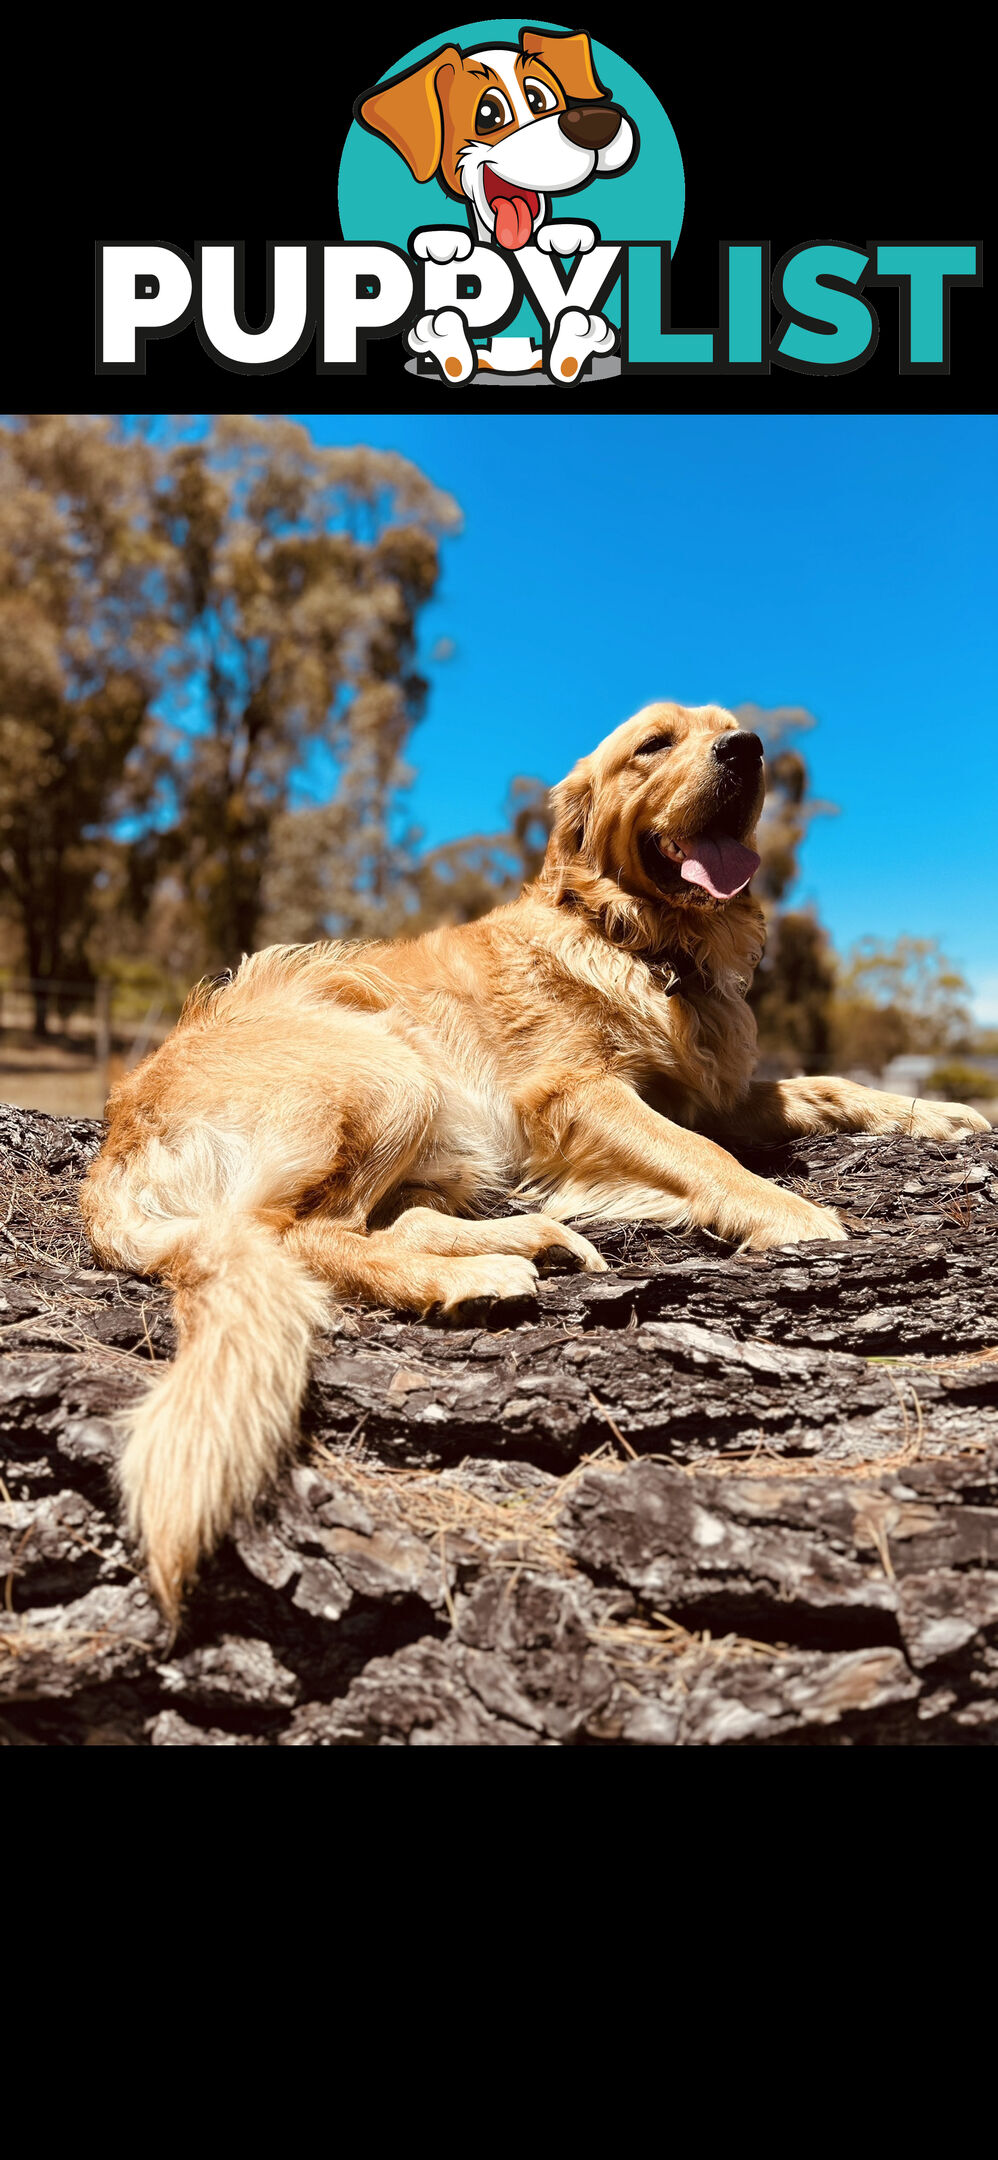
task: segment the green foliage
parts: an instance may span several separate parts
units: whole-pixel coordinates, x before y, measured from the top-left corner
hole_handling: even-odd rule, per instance
[[[835,1067],[847,1071],[856,1068],[878,1075],[893,1058],[912,1048],[908,1017],[893,1005],[881,1006],[862,996],[844,994],[840,989],[833,999],[830,1017],[832,1054]]]
[[[390,833],[394,807],[410,776],[403,762],[407,740],[422,711],[426,685],[414,666],[417,616],[435,589],[439,568],[437,534],[458,524],[457,506],[394,452],[317,447],[304,427],[286,420],[224,416],[201,441],[179,443],[166,452],[156,509],[157,527],[172,549],[167,601],[177,633],[176,659],[195,724],[173,718],[172,774],[179,781],[181,813],[160,848],[162,866],[179,876],[208,966],[226,964],[264,941],[388,927],[398,864]],[[328,798],[317,805],[301,799],[309,758],[319,745],[326,763]]]
[[[118,440],[112,420],[34,414],[0,432],[0,906],[21,937],[24,972],[36,979],[84,981],[92,975],[89,935],[94,916],[102,839],[116,817],[142,808],[148,792],[133,757],[147,727],[162,643],[161,586],[165,550],[150,517],[150,458],[145,444]],[[44,1033],[46,1005],[39,997],[36,1026]]]
[[[836,959],[824,930],[812,912],[782,909],[782,900],[798,874],[800,850],[813,816],[829,813],[833,806],[810,800],[808,768],[800,749],[786,738],[813,726],[812,716],[799,709],[764,710],[747,705],[737,709],[741,724],[760,733],[767,747],[767,802],[758,833],[762,865],[753,885],[762,901],[769,921],[767,948],[750,993],[763,1054],[804,1072],[861,1068],[878,1075],[894,1057],[907,1052],[967,1051],[971,1046],[970,986],[933,940],[903,937],[889,945],[871,936],[862,939],[845,962]]]
[[[840,1060],[846,1064],[867,1064],[878,1071],[890,1057],[907,1052],[966,1051],[970,1046],[972,1027],[969,984],[939,948],[938,941],[904,936],[889,945],[869,935],[859,942],[840,970],[833,1034]]]
[[[418,616],[438,581],[438,535],[460,522],[456,505],[402,456],[363,447],[321,449],[292,421],[220,416],[202,433],[126,434],[114,419],[26,415],[0,428],[0,908],[32,978],[81,980],[149,950],[167,977],[229,963],[267,937],[389,925],[401,863],[389,836],[397,801],[410,777],[402,757],[426,693],[414,661]],[[326,799],[315,809],[301,794],[317,748],[327,767]]]
[[[519,776],[511,782],[504,807],[505,829],[493,835],[473,835],[441,846],[415,858],[407,881],[411,899],[401,925],[408,935],[416,935],[440,922],[454,923],[474,921],[496,906],[514,900],[524,885],[540,873],[552,824],[548,789],[541,780]]]
[[[190,983],[172,974],[148,955],[132,958],[119,955],[111,958],[104,970],[111,982],[112,1010],[116,1021],[143,1020],[153,1011],[172,1019],[178,1015]]]
[[[752,887],[768,913],[780,904],[799,873],[799,853],[814,817],[837,815],[837,806],[811,797],[808,764],[798,745],[789,739],[816,726],[815,717],[804,708],[784,707],[765,709],[747,702],[734,709],[740,726],[759,735],[766,749],[766,799],[757,837],[761,863]]]
[[[827,1068],[831,1043],[832,1007],[836,980],[835,960],[825,931],[810,911],[786,911],[771,920],[766,952],[754,981],[751,1000],[756,1015],[761,1051],[771,1057],[784,1057],[790,1068],[813,1072]]]
[[[979,1069],[957,1061],[941,1063],[930,1072],[924,1085],[924,1091],[950,1101],[968,1101],[991,1099],[998,1096],[998,1080]]]

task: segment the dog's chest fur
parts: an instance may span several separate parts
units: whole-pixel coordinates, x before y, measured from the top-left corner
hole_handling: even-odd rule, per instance
[[[397,987],[389,1025],[419,1049],[439,1098],[419,1167],[419,1180],[458,1207],[479,1204],[483,1195],[507,1186],[532,1153],[530,1104],[554,1092],[568,1094],[602,1074],[615,1074],[676,1123],[694,1126],[735,1102],[747,1089],[755,1059],[755,1025],[744,999],[744,982],[731,969],[706,981],[680,955],[681,983],[667,960],[621,949],[564,915],[515,907],[460,930],[432,934],[418,945],[380,949]]]
[[[614,999],[608,1025],[622,1065],[630,1067],[643,1092],[651,1082],[677,1091],[676,1115],[680,1114],[678,1097],[684,1093],[714,1108],[727,1108],[746,1091],[755,1064],[756,1030],[740,984],[725,981],[709,983],[694,975],[676,983],[672,962],[649,962],[637,957],[629,960],[622,998]]]
[[[534,951],[535,1023],[527,1035],[545,1062],[554,1047],[571,1070],[610,1069],[646,1093],[654,1083],[673,1097],[672,1116],[693,1123],[698,1105],[712,1110],[728,1108],[746,1092],[756,1060],[756,1022],[745,1001],[746,980],[729,968],[706,977],[695,972],[683,958],[648,957],[615,947],[605,938],[569,933],[551,946]]]

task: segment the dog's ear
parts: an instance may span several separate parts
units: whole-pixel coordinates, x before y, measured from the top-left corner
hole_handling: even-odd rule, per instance
[[[591,871],[592,866],[586,857],[592,808],[592,783],[588,763],[585,759],[561,782],[552,789],[550,798],[553,820],[544,866],[544,877],[555,885],[557,898],[573,883],[572,871]]]
[[[562,86],[570,102],[604,98],[610,94],[600,82],[595,70],[590,40],[585,32],[566,34],[523,28],[520,35],[521,48],[525,54],[538,58],[550,69]]]
[[[418,182],[429,181],[439,168],[443,144],[443,114],[440,99],[461,63],[460,51],[451,44],[398,78],[363,93],[354,106],[355,117],[371,131],[384,137],[404,159]]]

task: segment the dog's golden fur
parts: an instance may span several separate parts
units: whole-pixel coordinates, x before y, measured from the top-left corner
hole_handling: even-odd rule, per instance
[[[899,1130],[948,1139],[987,1123],[963,1106],[905,1100],[830,1078],[754,1083],[755,1027],[745,996],[763,946],[763,914],[746,890],[723,901],[670,866],[651,836],[674,843],[717,827],[719,771],[713,745],[738,723],[718,707],[653,706],[617,730],[553,792],[554,828],[541,876],[515,902],[470,925],[438,929],[415,941],[271,948],[243,961],[233,980],[194,991],[171,1038],[113,1091],[107,1140],[83,1187],[83,1208],[95,1253],[111,1265],[166,1276],[174,1292],[180,1351],[135,1412],[120,1472],[129,1518],[163,1607],[173,1619],[199,1561],[270,1480],[294,1431],[313,1341],[325,1317],[327,1291],[460,1321],[489,1301],[523,1301],[542,1264],[602,1268],[598,1253],[568,1222],[618,1216],[706,1226],[742,1248],[845,1237],[836,1214],[748,1172],[719,1142],[829,1130]],[[761,767],[753,765],[726,820],[750,846],[762,799]],[[494,1219],[513,1187],[539,1211]]]

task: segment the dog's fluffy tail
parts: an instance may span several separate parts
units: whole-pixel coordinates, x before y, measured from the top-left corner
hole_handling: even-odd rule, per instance
[[[171,1283],[180,1340],[178,1355],[129,1417],[129,1433],[119,1472],[130,1527],[145,1551],[152,1586],[168,1618],[175,1626],[183,1594],[201,1559],[215,1547],[235,1517],[247,1512],[273,1475],[293,1434],[306,1384],[311,1345],[328,1312],[327,1293],[271,1231],[250,1215],[221,1207],[189,1225],[179,1223],[157,1265]]]

